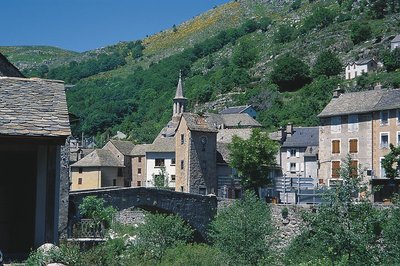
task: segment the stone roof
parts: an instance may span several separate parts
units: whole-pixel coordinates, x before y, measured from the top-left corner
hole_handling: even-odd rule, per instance
[[[247,109],[251,107],[251,105],[247,105],[243,106],[239,106],[229,107],[219,112],[219,114],[238,114],[243,112]]]
[[[152,144],[138,144],[140,145],[135,145],[131,152],[130,153],[131,156],[145,156],[146,152],[148,149]]]
[[[226,129],[220,129],[217,134],[217,142],[224,143],[228,143],[232,142],[232,139],[235,135],[241,138],[246,140],[250,138],[252,132],[252,128],[235,128],[231,129],[230,128]]]
[[[150,144],[146,151],[147,152],[175,152],[175,138],[173,137],[158,137],[160,138],[156,138],[151,145]]]
[[[261,124],[254,119],[249,115],[246,113],[242,113],[240,114],[224,114],[223,113],[222,118],[226,127],[261,127]]]
[[[319,144],[319,127],[295,127],[294,129],[294,133],[292,134],[287,134],[286,140],[283,142],[282,147],[299,147],[318,146]]]
[[[400,34],[396,36],[395,37],[391,42],[391,43],[400,42]]]
[[[189,130],[193,131],[208,132],[217,132],[216,128],[213,124],[208,117],[195,114],[191,113],[183,113],[181,119],[184,118],[186,122],[189,129]]]
[[[0,77],[0,135],[17,136],[42,137],[51,137],[66,138],[71,134],[70,130],[69,119],[63,82],[51,80],[4,77]]]
[[[228,143],[225,143],[217,142],[217,148],[216,146],[217,154],[217,163],[220,163],[225,164],[229,163],[230,157],[230,152],[228,147]]]
[[[338,98],[333,98],[318,116],[321,117],[327,117],[341,115],[353,114],[368,113],[368,112],[384,110],[400,108],[400,89],[388,90],[381,89],[379,90],[373,90],[341,94]]]
[[[83,154],[83,156],[86,156],[95,150],[93,149],[70,149],[70,163],[72,163],[76,162],[78,157],[78,153],[81,154]]]
[[[376,61],[375,60],[370,58],[365,58],[367,59],[362,59],[355,61],[350,62],[346,65],[352,65],[354,64],[359,65],[363,65],[367,64],[371,61],[374,61],[376,64]]]
[[[71,167],[124,167],[124,164],[117,159],[111,151],[99,149],[95,149],[95,150],[77,162],[71,165]]]
[[[119,151],[124,155],[130,155],[132,150],[135,146],[135,144],[130,141],[112,140],[109,141],[117,148],[118,152]]]
[[[6,57],[2,54],[0,52],[0,78],[1,76],[8,77],[14,77],[25,78],[25,77],[14,65],[10,63]]]

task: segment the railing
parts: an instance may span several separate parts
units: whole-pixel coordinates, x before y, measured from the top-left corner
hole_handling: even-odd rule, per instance
[[[99,221],[99,222],[95,221],[92,219],[82,219],[70,225],[70,228],[68,236],[70,238],[78,239],[82,238],[99,239],[103,239],[105,235],[105,227],[103,222]]]

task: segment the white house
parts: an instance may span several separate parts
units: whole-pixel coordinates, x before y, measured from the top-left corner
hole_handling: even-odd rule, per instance
[[[357,78],[355,77],[360,76],[364,73],[366,73],[376,71],[378,67],[378,63],[373,59],[363,59],[361,60],[349,63],[346,65],[345,74],[345,79],[349,80],[350,79]]]
[[[392,51],[397,48],[400,47],[400,34],[396,36],[391,42],[391,51]]]

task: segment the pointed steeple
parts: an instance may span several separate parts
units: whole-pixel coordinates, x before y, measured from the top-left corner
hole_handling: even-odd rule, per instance
[[[182,82],[182,74],[180,70],[178,85],[177,86],[177,87],[175,96],[173,100],[173,121],[177,122],[178,121],[182,113],[185,112],[186,106],[187,98],[184,97],[184,92]]]
[[[175,98],[173,99],[187,99],[184,96],[184,94],[182,82],[182,71],[180,71],[179,75],[179,79],[176,91]]]

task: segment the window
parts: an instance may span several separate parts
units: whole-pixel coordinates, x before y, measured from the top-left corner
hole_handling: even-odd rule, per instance
[[[175,175],[171,175],[171,181],[174,182],[175,182],[176,178],[176,176]]]
[[[331,117],[331,133],[340,133],[341,131],[341,117],[339,116],[334,116],[336,117]]]
[[[348,73],[348,79],[351,79],[351,73]]]
[[[113,186],[116,186],[116,179],[113,179]]]
[[[137,181],[137,187],[141,187],[141,181]]]
[[[199,190],[199,194],[204,195],[206,195],[206,188],[202,187],[200,187]]]
[[[78,178],[78,184],[81,185],[82,183],[82,178]]]
[[[351,132],[357,132],[358,130],[358,115],[349,115],[348,118],[348,131]]]
[[[290,149],[290,157],[296,157],[296,149]]]
[[[180,136],[181,141],[181,145],[183,145],[185,142],[185,136],[186,135],[182,134]]]
[[[380,159],[380,178],[384,178],[386,177],[386,173],[384,168],[382,162],[384,158],[382,156]]]
[[[356,139],[350,139],[349,142],[349,153],[358,153],[358,140]]]
[[[381,133],[380,138],[380,148],[388,148],[389,146],[389,133]]]
[[[83,168],[79,168],[78,170],[80,174],[81,173],[83,172]]]
[[[138,158],[138,162],[141,163],[142,161],[142,156],[139,156]]]
[[[175,165],[176,163],[175,157],[173,158],[171,158],[171,165]]]
[[[400,109],[397,109],[396,113],[397,111],[397,123],[400,124]]]
[[[290,163],[290,172],[296,172],[297,168],[296,170],[296,163]]]
[[[340,140],[332,140],[332,154],[340,154]]]
[[[142,169],[140,168],[139,167],[137,172],[139,176],[140,175],[142,174]]]
[[[118,168],[118,174],[116,174],[120,177],[124,176],[123,175],[123,173],[122,168]]]
[[[357,75],[357,71],[355,71],[355,78]]]
[[[184,168],[184,160],[181,160],[180,165],[181,170],[185,169]]]
[[[340,161],[332,161],[332,170],[331,168],[332,173],[332,175],[331,173],[332,178],[339,178],[340,176]]]
[[[357,68],[356,67],[355,63],[353,66],[353,69]]]
[[[388,111],[381,111],[380,113],[381,125],[388,125],[389,113]]]
[[[161,167],[165,166],[165,164],[164,159],[156,158],[155,161],[155,166],[157,167]]]
[[[356,160],[351,160],[350,164],[351,172],[350,174],[352,178],[353,176],[354,178],[357,177],[358,173],[358,161]]]
[[[183,186],[179,187],[181,188],[181,192],[184,192],[184,187]]]

